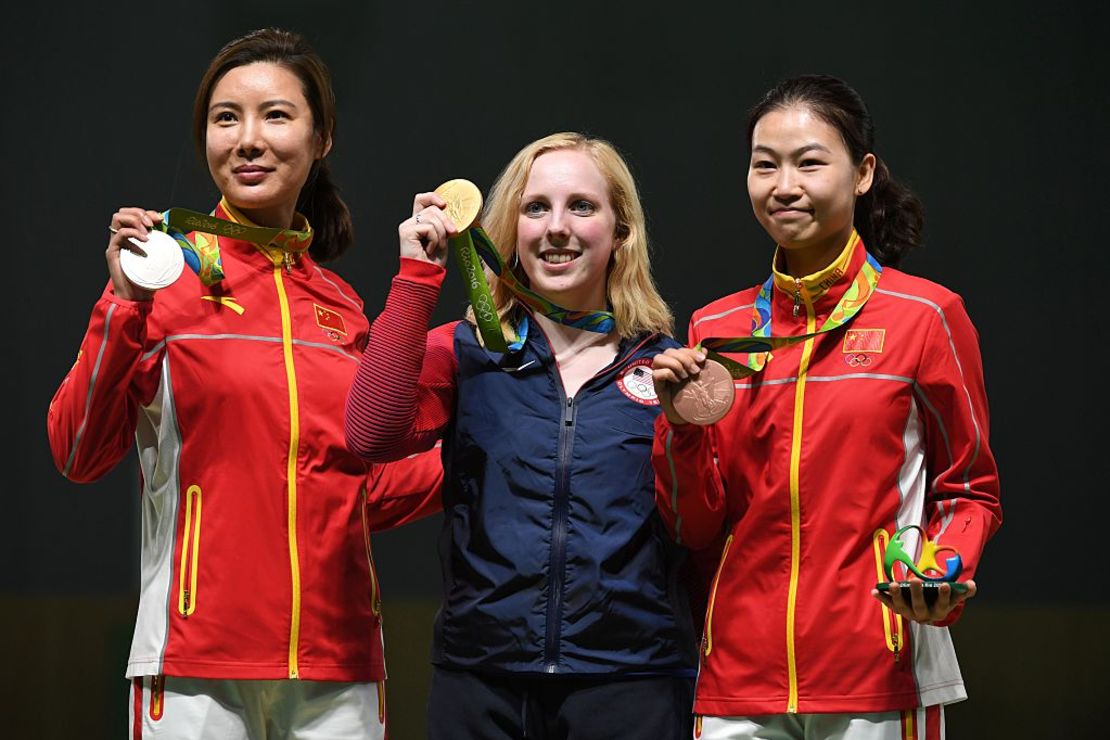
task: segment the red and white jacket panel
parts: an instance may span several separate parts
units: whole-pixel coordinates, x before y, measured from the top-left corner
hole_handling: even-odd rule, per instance
[[[140,461],[142,522],[140,602],[127,676],[162,674],[223,679],[381,680],[384,676],[380,597],[370,549],[370,531],[398,525],[436,510],[442,473],[437,450],[384,466],[370,466],[345,449],[342,408],[369,330],[360,299],[348,284],[305,254],[286,266],[250,243],[219,237],[225,279],[209,289],[189,271],[146,303],[116,298],[109,284],[94,308],[78,358],[55,395],[48,414],[49,437],[57,468],[75,482],[93,481],[108,472],[136,445]]]
[[[696,712],[714,715],[891,711],[954,701],[966,696],[947,627],[903,622],[869,594],[875,583],[884,579],[880,563],[886,540],[900,527],[917,523],[939,544],[957,547],[965,562],[964,580],[973,576],[984,545],[1001,522],[997,470],[988,443],[988,414],[977,335],[959,296],[936,284],[886,267],[870,300],[848,325],[773,353],[763,372],[735,382],[735,405],[715,426],[673,425],[659,417],[654,452],[659,509],[675,537],[693,548],[707,547],[727,537],[708,602]],[[788,287],[781,274],[772,299],[773,335],[802,335],[822,325],[866,257],[861,242],[827,270]],[[750,336],[757,287],[715,301],[693,314],[688,337],[692,346],[705,337]]]

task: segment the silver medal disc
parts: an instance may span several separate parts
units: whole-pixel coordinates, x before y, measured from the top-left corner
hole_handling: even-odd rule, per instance
[[[137,286],[150,290],[157,290],[172,284],[180,275],[184,266],[184,259],[181,247],[171,236],[161,231],[155,230],[148,233],[148,239],[145,243],[133,238],[128,240],[147,253],[145,257],[128,250],[120,250],[120,265],[127,278]]]

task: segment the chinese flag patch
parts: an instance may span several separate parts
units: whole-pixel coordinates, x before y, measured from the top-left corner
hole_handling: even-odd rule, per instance
[[[843,348],[843,353],[882,353],[885,336],[885,329],[848,329],[844,337]]]
[[[323,307],[317,304],[313,304],[315,311],[316,323],[322,328],[330,330],[346,335],[345,325],[342,317],[339,313]]]

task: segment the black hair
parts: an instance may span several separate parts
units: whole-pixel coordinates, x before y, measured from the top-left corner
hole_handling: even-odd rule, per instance
[[[221,78],[231,69],[258,62],[268,62],[280,65],[294,73],[301,82],[304,95],[312,112],[314,129],[321,141],[329,141],[334,134],[336,119],[336,104],[329,71],[323,61],[301,35],[273,27],[253,31],[226,44],[211,61],[198,87],[193,110],[193,137],[199,152],[204,157],[208,109],[212,91]],[[353,226],[349,210],[331,176],[326,159],[315,161],[299,194],[296,209],[307,218],[315,233],[309,252],[317,262],[326,262],[340,256],[353,242]]]
[[[874,123],[860,95],[842,80],[828,75],[802,75],[782,81],[768,92],[749,112],[747,139],[750,148],[755,127],[763,116],[772,111],[799,105],[805,106],[838,131],[846,145],[853,163],[859,164],[865,155],[874,152]],[[895,180],[884,162],[875,154],[876,164],[871,188],[856,200],[854,225],[868,249],[882,265],[897,266],[908,252],[921,244],[924,225],[924,206],[912,191]]]

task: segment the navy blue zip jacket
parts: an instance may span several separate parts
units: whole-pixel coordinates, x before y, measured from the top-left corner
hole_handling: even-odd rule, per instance
[[[656,334],[622,342],[616,360],[585,383],[573,399],[567,399],[548,343],[534,323],[520,349],[503,356],[480,347],[472,325],[457,321],[424,334],[445,272],[431,263],[404,259],[382,313],[376,320],[346,408],[347,441],[352,450],[370,460],[392,460],[428,448],[442,437],[445,474],[443,492],[444,524],[439,543],[445,597],[436,622],[432,662],[442,666],[489,671],[560,674],[664,674],[693,676],[696,669],[696,639],[690,606],[679,575],[686,552],[667,536],[655,506],[651,451],[654,421],[660,410],[650,380],[651,357],[678,342]]]

